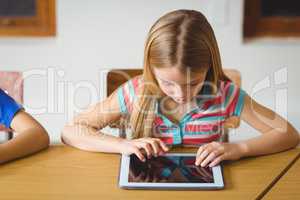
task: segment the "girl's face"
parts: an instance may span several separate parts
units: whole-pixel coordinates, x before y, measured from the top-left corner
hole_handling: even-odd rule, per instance
[[[169,68],[154,68],[154,73],[159,85],[161,89],[166,95],[170,97],[176,102],[179,104],[183,104],[191,101],[198,93],[201,89],[204,83],[206,77],[207,69],[206,71],[207,68],[201,72],[195,73],[196,72],[187,71],[186,73],[182,73],[179,69],[175,67],[171,68],[167,67]]]

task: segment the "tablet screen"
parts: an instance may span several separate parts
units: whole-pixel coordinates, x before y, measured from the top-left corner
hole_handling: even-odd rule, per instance
[[[195,165],[195,156],[160,156],[155,158],[148,159],[144,162],[140,161],[135,155],[130,155],[129,171],[128,182],[141,182],[172,183],[214,183],[212,168],[208,167],[201,167]]]

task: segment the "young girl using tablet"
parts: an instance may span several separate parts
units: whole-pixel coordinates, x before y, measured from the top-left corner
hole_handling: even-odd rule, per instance
[[[144,51],[144,59],[143,74],[133,78],[125,83],[106,99],[74,118],[72,122],[64,127],[62,134],[63,142],[83,150],[99,152],[112,152],[126,154],[135,154],[141,161],[146,159],[142,152],[146,152],[147,157],[156,156],[169,150],[166,144],[177,145],[199,145],[195,164],[203,166],[213,166],[224,160],[235,160],[242,157],[269,154],[285,150],[296,146],[299,141],[299,135],[289,122],[282,118],[273,111],[261,105],[254,100],[242,89],[233,83],[223,72],[217,42],[213,31],[207,20],[200,12],[192,10],[177,10],[164,15],[154,23],[149,32]],[[233,117],[243,120],[260,132],[261,136],[240,142],[232,143],[220,141],[221,133],[225,126],[226,120]],[[120,119],[121,115],[129,115],[132,135],[126,138],[122,138],[106,135],[100,132],[101,128]]]
[[[0,130],[11,131],[18,133],[18,135],[12,139],[4,143],[0,143],[0,163],[2,163],[34,153],[48,147],[49,143],[49,138],[47,133],[45,130],[36,120],[23,110],[22,106],[17,103],[8,95],[0,88]]]

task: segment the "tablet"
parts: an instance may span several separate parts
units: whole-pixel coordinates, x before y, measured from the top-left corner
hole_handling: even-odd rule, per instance
[[[213,167],[202,167],[194,165],[196,154],[186,153],[167,153],[167,154],[149,159],[144,162],[141,161],[134,155],[127,156],[122,154],[120,169],[119,180],[119,187],[126,189],[190,189],[195,190],[216,189],[220,189],[224,188],[221,166],[220,165]]]

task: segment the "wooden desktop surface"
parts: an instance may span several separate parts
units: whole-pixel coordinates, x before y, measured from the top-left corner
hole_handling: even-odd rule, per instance
[[[85,200],[114,199],[118,200],[133,199],[168,199],[172,200],[187,199],[236,199],[252,199],[261,198],[271,187],[279,175],[286,170],[287,166],[294,161],[299,154],[300,149],[295,149],[281,153],[253,158],[248,158],[232,162],[224,162],[223,169],[225,184],[225,189],[217,191],[160,191],[138,190],[126,190],[118,188],[118,180],[120,159],[120,155],[116,154],[94,153],[86,152],[65,146],[51,146],[50,148],[36,155],[8,163],[0,166],[0,177],[1,199],[10,200],[18,199],[43,200],[72,200]],[[281,182],[278,189],[273,192],[275,196],[277,191],[282,187],[286,188],[289,184],[282,181],[290,181],[285,177]],[[194,149],[177,149],[174,151],[181,152],[197,151]],[[299,174],[299,164],[297,169],[290,169]],[[291,175],[292,178],[299,183],[299,175],[297,179]],[[297,192],[295,187],[292,189]]]
[[[298,158],[288,171],[281,177],[271,190],[267,193],[263,199],[266,200],[293,200],[300,199],[300,158],[299,160],[300,155],[299,154]]]

